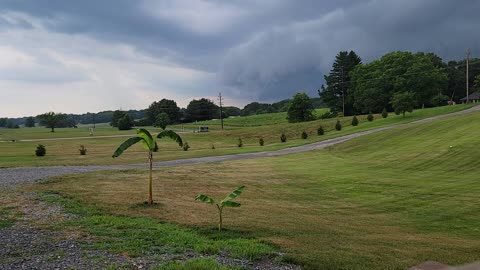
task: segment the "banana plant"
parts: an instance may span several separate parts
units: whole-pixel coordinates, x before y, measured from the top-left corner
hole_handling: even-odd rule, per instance
[[[142,142],[143,146],[148,153],[149,177],[149,193],[148,202],[151,206],[153,204],[152,187],[152,177],[153,157],[153,153],[157,149],[158,151],[158,146],[153,136],[145,129],[136,129],[137,136],[128,139],[119,146],[116,150],[112,156],[114,158],[118,157],[126,150],[131,146],[139,142]],[[171,130],[163,130],[155,137],[159,139],[166,137],[171,139],[175,141],[179,146],[183,146],[183,142],[181,138],[178,134]]]
[[[223,208],[226,207],[239,207],[241,204],[238,202],[232,201],[241,194],[245,188],[245,186],[241,186],[231,193],[220,202],[218,203],[212,198],[206,195],[200,194],[195,197],[195,200],[199,200],[199,201],[213,205],[216,205],[218,211],[219,217],[219,221],[218,230],[221,231],[222,229],[222,221],[223,223],[222,216]]]

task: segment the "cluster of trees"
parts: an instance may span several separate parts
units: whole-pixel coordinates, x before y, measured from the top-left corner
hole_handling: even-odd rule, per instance
[[[260,114],[268,113],[283,112],[287,112],[290,105],[291,99],[286,99],[272,104],[264,103],[253,102],[248,104],[240,111],[240,115],[245,116]],[[326,107],[321,98],[312,98],[311,100],[313,108],[322,108]]]
[[[451,61],[445,64],[441,58],[432,53],[391,52],[381,58],[363,65],[361,59],[354,51],[347,52],[343,51],[337,54],[329,75],[325,76],[326,88],[323,84],[318,92],[323,101],[335,112],[341,112],[347,115],[374,112],[380,112],[385,108],[393,110],[393,102],[402,99],[411,101],[413,107],[430,107],[444,105],[450,100],[457,102],[465,96],[466,79],[465,72],[465,61]],[[480,73],[480,59],[471,59],[469,85],[478,87],[474,75]]]
[[[12,119],[4,118],[0,118],[0,128],[19,128],[19,125]]]

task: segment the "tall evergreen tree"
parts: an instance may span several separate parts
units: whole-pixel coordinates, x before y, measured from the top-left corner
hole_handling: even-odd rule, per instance
[[[26,117],[25,123],[25,127],[35,127],[35,121],[34,117],[28,117],[27,119]]]
[[[354,104],[353,98],[350,94],[351,80],[350,74],[357,65],[361,64],[361,58],[353,51],[348,52],[346,51],[341,51],[336,56],[331,70],[328,76],[324,76],[327,87],[323,86],[318,92],[323,101],[329,106],[332,111],[339,112],[343,112],[344,110],[345,115],[353,115],[354,111],[353,102]]]

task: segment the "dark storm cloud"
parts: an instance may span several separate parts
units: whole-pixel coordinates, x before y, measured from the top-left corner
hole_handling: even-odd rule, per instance
[[[480,0],[450,1],[427,0],[345,1],[147,1],[114,0],[110,1],[20,0],[5,0],[0,3],[0,12],[19,12],[42,20],[42,25],[50,31],[71,34],[85,35],[108,42],[117,42],[129,44],[146,54],[171,61],[187,67],[216,73],[221,88],[233,96],[262,101],[270,101],[288,97],[297,91],[306,91],[314,96],[330,67],[336,53],[341,50],[354,50],[367,62],[393,50],[433,51],[445,59],[462,58],[466,47],[471,47],[473,54],[480,53],[480,41],[478,35]],[[29,21],[19,22],[0,21],[0,29],[16,27],[31,27]]]

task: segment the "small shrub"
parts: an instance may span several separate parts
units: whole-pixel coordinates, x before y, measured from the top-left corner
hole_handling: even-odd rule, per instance
[[[352,126],[357,126],[359,123],[358,119],[355,115],[352,120]]]
[[[80,153],[80,155],[86,155],[87,151],[87,150],[84,145],[80,145],[79,151]]]
[[[342,128],[342,126],[339,120],[338,119],[335,125],[335,129],[338,131],[340,131]]]
[[[317,134],[320,136],[325,134],[324,128],[321,126],[317,129]]]
[[[259,144],[260,146],[264,146],[264,140],[262,136],[259,140]]]
[[[367,117],[367,119],[370,123],[371,122],[374,120],[374,117],[372,113],[370,112]]]
[[[308,137],[308,135],[304,130],[301,135],[302,140],[303,139],[307,139]]]
[[[243,142],[241,138],[238,138],[238,145],[237,143],[238,147],[243,147]]]
[[[44,156],[46,153],[46,149],[44,145],[40,144],[39,144],[36,149],[35,151],[35,155],[41,157],[39,156]]]
[[[213,143],[211,146],[212,151],[213,150],[215,149],[215,145]]]
[[[283,133],[282,133],[280,138],[281,142],[286,142],[287,140],[287,138],[285,134]]]
[[[182,148],[184,151],[188,151],[188,150],[190,147],[188,143],[189,142],[184,142]]]
[[[387,118],[388,116],[388,112],[386,108],[384,108],[381,115],[382,115],[383,118]]]

